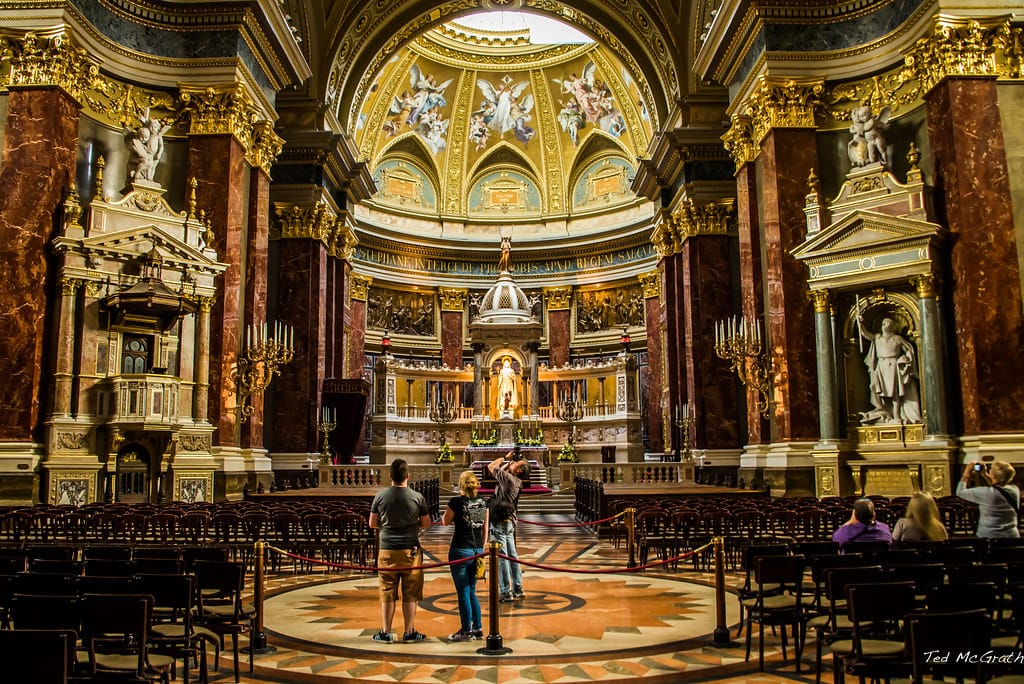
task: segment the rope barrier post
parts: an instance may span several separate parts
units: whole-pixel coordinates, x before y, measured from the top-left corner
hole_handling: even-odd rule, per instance
[[[265,578],[264,574],[266,541],[259,540],[255,544],[254,564],[255,568],[254,589],[255,622],[249,648],[250,654],[264,654],[276,651],[276,647],[267,645],[267,639],[264,629],[264,588]]]
[[[626,516],[626,521],[627,543],[629,553],[629,557],[627,565],[628,568],[635,568],[637,565],[635,554],[635,517],[636,509],[631,507],[625,510]]]
[[[713,539],[715,566],[715,591],[716,613],[716,625],[713,635],[713,640],[710,646],[718,648],[734,648],[740,645],[730,639],[730,631],[726,624],[726,605],[724,537],[718,536]]]
[[[499,630],[499,582],[498,551],[501,547],[500,542],[492,541],[488,544],[489,569],[488,594],[489,628],[485,647],[477,649],[477,653],[484,655],[504,655],[512,652],[511,648],[504,647],[503,638]]]

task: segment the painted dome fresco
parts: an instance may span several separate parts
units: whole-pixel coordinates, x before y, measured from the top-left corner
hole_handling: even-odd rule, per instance
[[[369,160],[378,189],[370,204],[380,211],[469,224],[563,220],[623,211],[640,204],[630,189],[635,161],[647,148],[653,129],[645,102],[646,86],[615,55],[567,25],[555,23],[554,37],[544,36],[518,13],[502,13],[504,26],[471,15],[428,31],[394,54],[372,81],[352,131],[362,157]]]

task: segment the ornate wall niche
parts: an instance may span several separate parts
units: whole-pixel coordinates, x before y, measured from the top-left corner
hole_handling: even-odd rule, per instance
[[[374,175],[378,191],[374,197],[376,201],[408,210],[419,211],[435,211],[437,207],[437,193],[435,185],[427,173],[414,164],[404,159],[388,159],[379,164]]]
[[[623,159],[616,157],[607,157],[588,165],[579,176],[574,186],[572,194],[572,204],[574,212],[603,209],[607,207],[631,201],[635,198],[630,189],[630,182],[635,172],[633,166]]]

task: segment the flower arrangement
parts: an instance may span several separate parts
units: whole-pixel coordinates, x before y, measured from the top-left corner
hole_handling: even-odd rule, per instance
[[[516,440],[517,444],[527,446],[539,446],[544,444],[543,431],[539,429],[536,437],[532,438],[524,437],[521,429],[517,431],[517,436]]]
[[[435,463],[453,463],[455,459],[450,446],[447,442],[443,442],[436,451]]]
[[[472,432],[470,443],[471,446],[491,446],[497,444],[497,439],[496,430],[492,430],[489,437],[479,437],[475,431]]]
[[[571,443],[565,443],[558,454],[557,459],[559,462],[574,463],[580,462],[575,448],[575,446]]]

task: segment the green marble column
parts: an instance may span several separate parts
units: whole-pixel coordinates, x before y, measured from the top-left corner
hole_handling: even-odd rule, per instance
[[[927,402],[925,413],[926,436],[944,436],[949,434],[944,372],[941,347],[940,320],[936,290],[935,275],[930,273],[914,277],[911,282],[916,286],[921,324],[920,353],[924,395]]]
[[[820,440],[825,441],[839,439],[838,413],[836,386],[836,370],[834,362],[834,342],[832,333],[830,295],[829,290],[816,290],[809,293],[814,305],[817,378],[819,409],[819,418]]]

